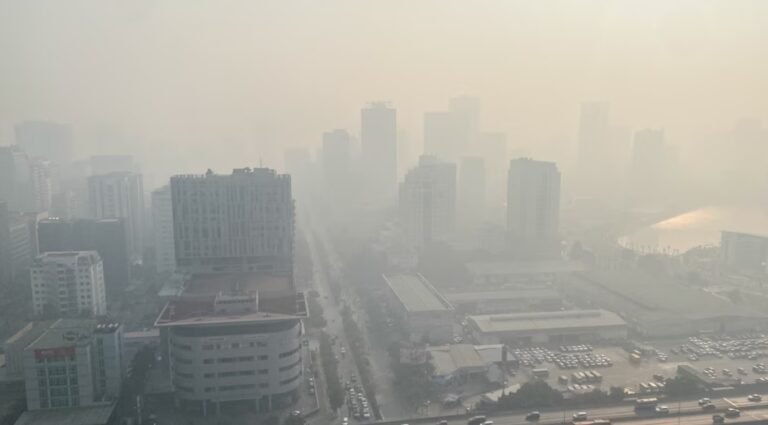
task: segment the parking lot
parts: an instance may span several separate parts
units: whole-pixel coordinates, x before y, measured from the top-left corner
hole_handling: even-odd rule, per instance
[[[581,345],[571,349],[558,347],[531,347],[509,350],[521,362],[520,368],[515,376],[510,378],[510,383],[523,383],[536,376],[547,381],[553,387],[578,393],[591,391],[596,388],[606,391],[612,386],[625,388],[629,392],[652,393],[662,386],[661,381],[676,375],[678,365],[687,364],[696,368],[711,379],[732,383],[740,379],[745,383],[768,382],[768,340],[764,335],[742,335],[738,336],[695,337],[679,340],[653,342],[649,343],[651,349],[643,354],[638,361],[630,360],[631,354],[621,347]],[[549,373],[546,377],[542,369]]]

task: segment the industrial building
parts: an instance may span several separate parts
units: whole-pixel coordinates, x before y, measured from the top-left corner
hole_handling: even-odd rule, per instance
[[[382,276],[390,290],[390,307],[409,332],[410,340],[415,342],[426,341],[433,343],[451,342],[453,335],[453,327],[454,313],[452,305],[420,274],[394,274]]]
[[[445,298],[454,306],[457,312],[464,314],[481,314],[527,312],[560,310],[563,306],[563,301],[559,293],[550,287],[522,287],[524,288],[508,289],[479,288],[471,292],[450,292],[444,293]]]
[[[623,270],[582,273],[576,276],[563,287],[567,287],[568,297],[578,301],[620,312],[634,331],[647,338],[673,337],[694,335],[703,332],[720,333],[733,332],[747,332],[768,329],[768,316],[751,309],[746,305],[736,304],[728,299],[682,283],[671,277],[653,275],[637,270]]]
[[[560,260],[531,260],[527,261],[480,261],[466,263],[470,275],[471,283],[478,286],[520,286],[542,284],[548,284],[556,281],[563,276],[567,276],[575,272],[587,270],[585,266],[579,262]]]
[[[603,310],[571,310],[565,311],[530,313],[520,313],[468,316],[468,324],[472,330],[473,336],[478,343],[485,344],[507,343],[513,345],[545,344],[550,343],[556,344],[626,339],[627,335],[627,323],[620,317],[614,313]]]
[[[483,380],[489,382],[502,382],[504,375],[499,366],[504,360],[504,347],[500,344],[480,346],[474,346],[470,344],[453,344],[449,345],[428,347],[427,351],[429,360],[434,369],[432,377],[433,382],[443,385],[450,384],[459,385],[474,380]]]

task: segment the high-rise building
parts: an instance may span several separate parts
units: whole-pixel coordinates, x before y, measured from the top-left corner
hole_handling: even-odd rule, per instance
[[[175,271],[175,255],[173,225],[173,207],[170,186],[167,185],[152,192],[151,205],[152,212],[155,258],[156,266],[158,271],[164,273]]]
[[[460,167],[458,183],[458,195],[457,193],[459,216],[463,226],[473,227],[478,225],[484,220],[485,216],[486,182],[486,173],[485,162],[482,157],[473,156],[463,157]]]
[[[132,260],[140,261],[143,253],[143,234],[144,200],[143,183],[141,174],[126,172],[118,172],[101,175],[96,175],[88,177],[90,213],[92,218],[101,219],[121,218],[125,220],[128,237],[128,247]]]
[[[10,286],[13,279],[12,264],[12,247],[10,231],[10,215],[5,202],[0,199],[0,291],[3,291]]]
[[[479,110],[479,104],[475,98],[467,97],[452,98],[449,110],[444,112],[428,112],[424,114],[424,154],[435,156],[444,161],[457,163],[464,155],[474,155],[477,147]]]
[[[49,252],[39,255],[30,269],[31,276],[32,296],[34,313],[38,316],[49,315],[57,317],[89,315],[100,316],[106,314],[106,294],[104,281],[102,260],[96,251],[65,251],[63,252]]]
[[[60,164],[66,164],[71,160],[74,146],[74,140],[72,129],[67,125],[52,122],[40,121],[29,121],[20,123],[15,126],[15,133],[16,143],[33,158],[46,158],[54,161]]]
[[[480,125],[481,102],[478,98],[464,95],[449,99],[449,110],[456,118],[460,123],[460,130],[465,136],[465,143],[463,155],[475,155],[477,147],[476,144],[479,133]]]
[[[0,199],[7,202],[9,210],[23,212],[39,212],[43,210],[41,205],[46,195],[40,193],[39,188],[44,186],[45,182],[40,180],[41,175],[37,171],[33,160],[23,151],[14,145],[10,147],[0,147]]]
[[[209,170],[205,175],[180,175],[171,178],[176,267],[181,270],[192,273],[260,272],[292,277],[293,259],[294,211],[290,176],[276,174],[274,170],[263,168],[234,169],[232,175],[218,175]]]
[[[433,242],[444,241],[452,235],[455,229],[456,213],[456,166],[450,163],[442,162],[433,156],[421,156],[418,166],[409,171],[400,185],[399,204],[401,222],[404,232],[416,247],[423,247]]]
[[[323,133],[322,142],[322,164],[324,176],[329,189],[334,190],[344,190],[348,185],[350,181],[350,159],[351,141],[349,133],[345,130],[341,129],[337,129],[332,131]]]
[[[130,257],[128,249],[126,225],[124,219],[107,219],[97,220],[85,219],[69,221],[58,218],[39,220],[37,233],[39,253],[63,251],[97,251],[103,262],[104,280],[110,294],[119,295],[122,289],[126,288],[130,282]]]
[[[128,155],[97,155],[91,157],[89,161],[92,175],[101,175],[119,172],[140,173],[141,168],[132,156]]]
[[[368,192],[374,202],[386,202],[395,196],[397,181],[397,125],[396,110],[385,103],[377,102],[369,105],[361,110],[361,132],[362,158],[369,185]]]
[[[666,201],[666,196],[673,184],[671,180],[673,168],[676,157],[674,150],[666,143],[664,131],[660,129],[644,129],[636,132],[634,137],[631,173],[632,193],[631,197],[635,203],[647,206],[651,205],[656,206]]]
[[[512,255],[517,258],[526,259],[550,258],[559,256],[559,244],[560,190],[561,176],[555,163],[538,161],[525,158],[521,158],[510,161],[508,176],[507,229]]]
[[[96,406],[106,406],[109,414],[120,393],[122,381],[122,326],[116,323],[98,324],[94,319],[59,319],[53,322],[37,322],[25,327],[6,342],[5,347],[13,353],[14,365],[13,370],[22,369],[24,378],[28,411]],[[20,366],[15,365],[17,356],[22,361]]]

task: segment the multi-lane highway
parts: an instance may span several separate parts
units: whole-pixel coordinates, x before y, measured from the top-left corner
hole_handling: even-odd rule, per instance
[[[768,425],[768,402],[748,402],[744,396],[736,398],[729,398],[711,399],[716,408],[716,410],[703,412],[697,401],[674,402],[666,404],[670,409],[670,415],[659,416],[651,413],[639,415],[635,413],[633,406],[629,405],[593,409],[583,408],[553,411],[541,411],[540,425],[571,423],[573,413],[577,411],[586,411],[591,419],[610,419],[614,421],[625,421],[635,425],[651,425],[674,424],[678,423],[695,425],[700,424],[712,424],[712,415],[723,412],[728,408],[734,407],[741,410],[742,418],[725,419],[727,424],[753,421],[765,419]],[[489,414],[489,420],[493,421],[494,425],[528,425],[532,423],[525,420],[525,412],[519,412],[514,414]],[[449,420],[449,425],[466,425],[466,419]],[[662,400],[659,405],[665,404]]]

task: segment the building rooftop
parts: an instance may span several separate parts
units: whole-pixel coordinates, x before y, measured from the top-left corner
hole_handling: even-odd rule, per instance
[[[452,345],[436,346],[427,348],[432,364],[435,368],[435,375],[440,376],[450,375],[460,369],[469,368],[481,368],[502,360],[502,355],[503,347],[501,344],[491,345],[475,346],[468,344],[456,344]]]
[[[24,412],[14,425],[103,425],[107,424],[114,411],[116,404],[112,403],[107,405],[86,407],[51,409],[36,410]]]
[[[192,276],[179,296],[169,301],[163,309],[155,324],[157,326],[168,326],[198,324],[213,324],[287,319],[307,316],[306,301],[303,293],[297,293],[292,284],[290,278],[252,273],[232,273],[230,274],[204,274]],[[234,295],[232,294],[258,295],[257,311],[245,312],[238,314],[215,314],[215,299],[222,295]]]
[[[419,274],[395,274],[382,276],[406,310],[410,312],[444,311],[448,310],[452,310],[452,306],[437,291],[424,277]]]
[[[579,328],[614,326],[626,326],[626,322],[616,314],[605,310],[571,310],[569,311],[501,314],[469,316],[468,320],[475,325],[480,332],[486,333],[509,332],[538,331]]]
[[[444,294],[445,298],[450,302],[454,304],[467,303],[491,300],[509,300],[522,299],[560,298],[558,292],[553,289],[547,288],[521,288],[512,290],[482,290],[470,292],[450,292]]]
[[[55,348],[69,346],[74,346],[81,343],[89,341],[97,325],[97,321],[92,319],[60,319],[56,321],[35,340],[26,347],[28,349],[38,349]]]
[[[580,274],[573,279],[573,289],[583,290],[599,304],[622,312],[624,316],[639,319],[664,319],[668,318],[695,319],[729,316],[736,317],[766,317],[743,305],[737,305],[725,298],[714,295],[701,289],[685,285],[672,277],[656,276],[636,269],[630,270],[592,272]]]
[[[583,271],[587,269],[583,264],[575,261],[555,260],[536,260],[532,261],[487,261],[471,262],[466,265],[471,274],[475,275],[492,274],[528,274],[551,273],[565,273]]]

